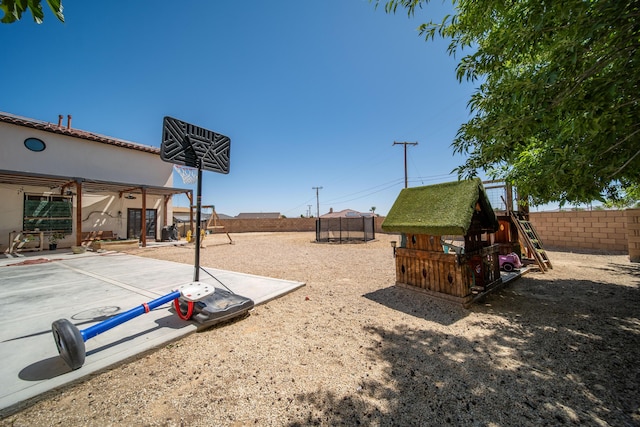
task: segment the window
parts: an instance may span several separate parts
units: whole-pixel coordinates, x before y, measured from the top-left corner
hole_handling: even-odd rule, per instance
[[[46,146],[46,144],[41,140],[37,138],[28,138],[24,140],[24,144],[26,148],[32,151],[36,152],[40,152],[45,150]]]
[[[25,194],[24,205],[23,230],[28,231],[33,231],[37,228],[41,231],[55,231],[71,235],[73,222],[72,209],[72,198],[68,196],[48,195],[37,195]]]
[[[127,214],[127,238],[131,239],[135,238],[139,239],[141,235],[142,225],[142,209],[129,208]],[[146,209],[145,221],[146,237],[154,239],[156,238],[157,214],[157,210],[153,209]]]

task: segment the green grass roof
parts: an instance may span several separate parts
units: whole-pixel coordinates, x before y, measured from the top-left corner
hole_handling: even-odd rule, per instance
[[[498,222],[483,186],[481,180],[474,179],[438,184],[429,186],[406,188],[402,190],[393,205],[382,225],[382,229],[387,232],[395,232],[415,234],[444,235],[466,235],[470,227],[477,202],[481,204],[481,221],[484,228],[494,231],[498,230]]]

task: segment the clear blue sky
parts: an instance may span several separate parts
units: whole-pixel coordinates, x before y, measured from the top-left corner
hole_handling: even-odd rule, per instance
[[[3,48],[0,65],[3,88],[0,97],[0,111],[56,123],[58,114],[73,115],[73,127],[147,145],[160,146],[163,116],[168,115],[231,137],[231,164],[228,176],[204,171],[203,204],[215,204],[218,213],[233,215],[243,212],[279,212],[289,217],[316,212],[315,187],[320,186],[320,213],[349,208],[386,214],[404,185],[403,149],[392,142],[417,141],[420,145],[408,148],[409,186],[425,185],[457,179],[449,173],[465,159],[454,155],[450,145],[460,125],[468,119],[467,103],[476,86],[472,83],[459,83],[454,75],[457,59],[446,54],[447,41],[427,42],[418,35],[417,27],[431,16],[439,17],[452,11],[450,2],[434,2],[420,15],[410,19],[404,12],[389,16],[366,0],[185,1],[181,2],[64,1],[66,23],[60,23],[45,6],[45,22],[38,26],[27,13],[19,23],[0,26]],[[176,173],[174,187],[195,188],[182,182]],[[175,200],[180,205],[187,205],[186,196]]]

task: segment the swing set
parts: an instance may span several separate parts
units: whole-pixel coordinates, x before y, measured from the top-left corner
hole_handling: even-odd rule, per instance
[[[202,242],[208,233],[206,231],[219,232],[224,232],[229,240],[229,245],[234,243],[228,232],[224,231],[224,226],[220,224],[220,219],[215,209],[215,205],[201,205],[200,208],[201,215],[203,210],[207,209],[211,209],[211,214],[210,214],[205,227],[200,230],[200,241]],[[174,164],[173,166],[180,176],[185,184],[192,184],[197,183],[197,176],[198,169],[178,164]],[[185,237],[188,243],[192,243],[195,238],[193,235],[194,225],[192,221],[190,224],[190,228],[186,233]],[[198,217],[193,212],[197,213],[198,205],[190,205],[191,213],[190,218]]]
[[[228,232],[224,230],[224,226],[220,224],[220,219],[215,209],[215,205],[201,205],[201,215],[203,210],[211,209],[211,213],[204,228],[201,229],[200,234],[200,241],[201,247],[206,236],[208,231],[211,231],[211,234],[220,233],[225,233],[229,241],[229,244],[234,244],[234,243]],[[190,228],[187,232],[185,237],[188,243],[192,243],[193,239],[192,231],[194,228],[194,224],[190,223]],[[197,206],[191,206],[191,218],[195,217],[193,214]]]

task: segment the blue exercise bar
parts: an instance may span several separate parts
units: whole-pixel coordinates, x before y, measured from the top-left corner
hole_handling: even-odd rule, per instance
[[[91,338],[112,328],[150,311],[156,308],[174,300],[181,296],[181,291],[175,291],[171,293],[141,305],[112,317],[104,321],[80,331],[80,333],[84,342]]]

